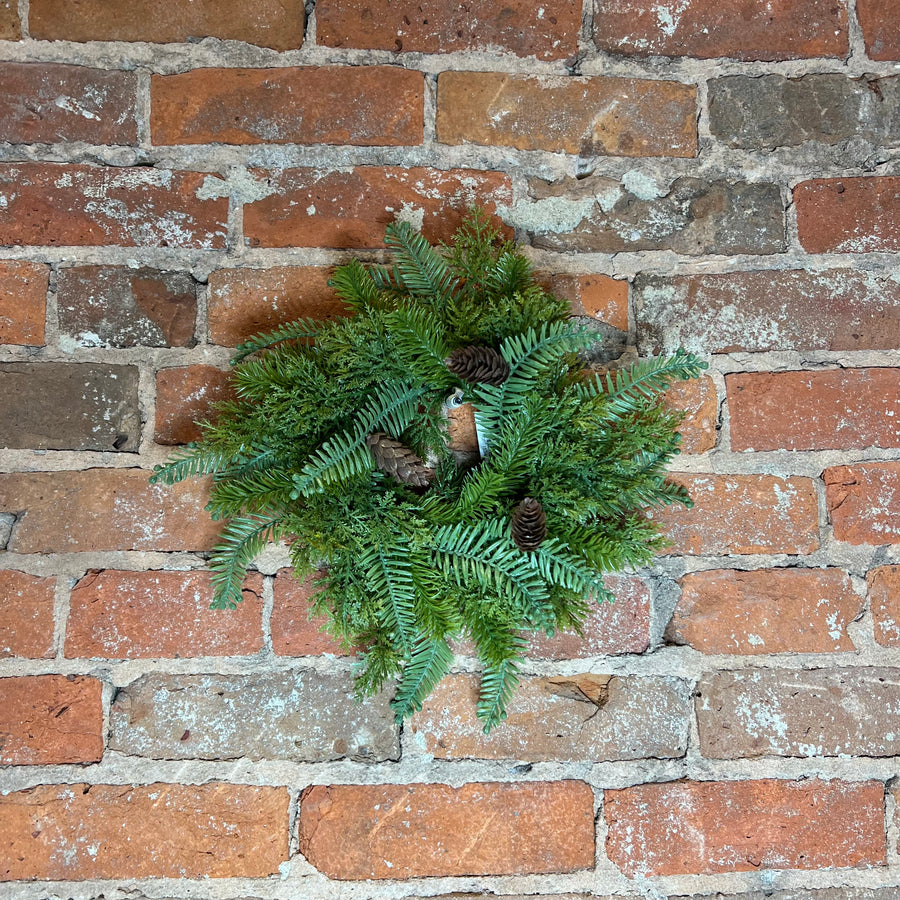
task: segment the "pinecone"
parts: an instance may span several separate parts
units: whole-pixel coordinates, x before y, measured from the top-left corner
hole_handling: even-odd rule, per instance
[[[546,516],[540,503],[532,498],[525,498],[513,509],[511,527],[513,540],[517,547],[524,552],[530,552],[536,550],[546,537],[547,533],[546,522]]]
[[[455,349],[445,362],[449,370],[465,381],[471,383],[479,382],[494,385],[502,384],[509,376],[510,369],[509,365],[499,352],[489,346],[481,346],[472,345]]]
[[[379,469],[392,477],[396,482],[418,487],[427,487],[435,477],[434,470],[426,466],[420,458],[411,450],[398,441],[381,432],[375,432],[366,437],[366,443],[372,454]]]

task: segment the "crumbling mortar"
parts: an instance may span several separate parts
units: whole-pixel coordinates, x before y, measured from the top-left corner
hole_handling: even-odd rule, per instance
[[[149,152],[152,145],[151,138],[151,73],[149,69],[142,67],[137,70],[136,109],[137,137],[137,146]]]

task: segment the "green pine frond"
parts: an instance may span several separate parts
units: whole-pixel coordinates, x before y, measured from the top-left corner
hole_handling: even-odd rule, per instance
[[[444,360],[451,354],[446,339],[446,328],[435,313],[425,307],[402,306],[388,315],[387,322],[391,328],[395,345],[409,369],[422,379],[436,387],[448,387],[457,383],[457,379],[450,373]]]
[[[488,271],[486,275],[486,283],[490,290],[497,295],[504,297],[509,297],[524,290],[530,285],[532,278],[532,267],[530,261],[521,252],[509,251],[501,254],[494,265]]]
[[[392,635],[394,642],[407,657],[411,654],[417,631],[415,611],[415,585],[413,577],[409,545],[401,540],[387,546],[382,545],[373,547],[370,556],[364,563],[368,568],[368,583],[370,589],[385,599],[381,617],[385,629]]]
[[[445,304],[452,294],[456,286],[456,280],[443,257],[421,234],[413,230],[408,222],[396,221],[386,227],[385,244],[395,252],[395,265],[402,278],[402,284],[410,293],[427,301],[439,308]]]
[[[425,699],[449,670],[453,660],[453,654],[445,640],[423,637],[416,645],[405,667],[394,699],[391,704],[398,724],[421,709]]]
[[[220,543],[214,547],[210,563],[214,593],[212,608],[216,609],[235,608],[242,600],[242,587],[248,565],[258,556],[269,542],[281,537],[280,517],[248,515],[232,519],[220,535]]]
[[[545,581],[572,592],[583,595],[591,594],[602,588],[602,575],[582,557],[572,553],[566,544],[556,539],[551,538],[543,541],[537,549],[528,555],[529,561]]]
[[[228,465],[233,459],[232,454],[226,454],[216,449],[193,442],[176,450],[169,462],[155,466],[152,474],[149,479],[150,484],[161,483],[171,485],[192,477],[197,477],[215,472]]]
[[[214,520],[232,517],[244,512],[257,513],[286,506],[289,502],[294,488],[293,474],[289,470],[281,469],[271,469],[263,471],[253,471],[241,478],[218,479],[214,485],[207,508]]]
[[[328,282],[328,286],[332,288],[337,296],[353,311],[358,312],[379,307],[379,289],[370,271],[357,259],[353,259],[348,263],[337,268]]]
[[[232,365],[238,364],[254,353],[282,343],[300,340],[315,339],[320,333],[321,325],[310,319],[299,319],[280,326],[271,332],[259,333],[238,345],[231,360]]]
[[[509,658],[495,665],[485,667],[482,674],[477,711],[478,718],[484,722],[483,730],[485,734],[507,717],[507,707],[519,681],[519,658]]]

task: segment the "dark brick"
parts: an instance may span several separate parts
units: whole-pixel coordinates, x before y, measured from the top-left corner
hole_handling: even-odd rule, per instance
[[[351,676],[342,673],[324,674],[308,669],[247,675],[146,675],[119,691],[112,708],[110,748],[127,754],[156,759],[285,759],[300,762],[319,762],[347,758],[368,763],[400,758],[399,733],[385,692],[360,704],[355,698]]]
[[[134,144],[137,140],[136,102],[137,94],[137,75],[133,72],[111,71],[80,66],[42,63],[2,63],[0,67],[0,82],[4,86],[0,96],[0,120],[3,124],[2,140],[14,143],[49,143],[79,141],[95,144]]]
[[[773,669],[713,673],[700,680],[696,704],[701,751],[705,757],[723,759],[769,756],[809,757],[818,756],[849,756],[892,757],[900,754],[900,730],[897,726],[896,710],[900,704],[900,669],[862,667],[788,671]]]
[[[852,137],[859,137],[881,146],[893,147],[900,144],[900,77],[851,79],[839,74],[815,74],[797,78],[786,78],[779,75],[754,76],[735,75],[709,80],[710,131],[730,147],[760,149],[794,146],[810,141],[834,144]]]
[[[201,364],[187,367],[163,369],[157,373],[157,389],[154,442],[165,445],[178,445],[200,440],[202,433],[199,422],[215,419],[214,403],[235,398],[229,374],[215,367]]]
[[[82,347],[191,346],[195,343],[194,334],[197,307],[196,284],[188,273],[162,271],[145,267],[137,269],[100,266],[60,268],[58,279],[58,309],[61,335]]]
[[[137,367],[88,363],[8,363],[0,364],[0,445],[11,448],[94,450],[137,452],[140,438],[140,417],[138,405],[138,372]]]
[[[11,40],[16,41],[21,39],[21,32],[18,13],[18,5],[17,0],[0,0],[0,40]]]
[[[230,3],[219,0],[77,0],[33,0],[30,5],[29,24],[31,36],[41,40],[96,41],[143,41],[155,43],[170,43],[211,36],[226,40],[243,41],[280,50],[298,49],[302,44],[305,20],[303,0],[257,0],[252,4]]]
[[[522,222],[534,246],[547,250],[609,253],[646,250],[668,250],[687,255],[726,254],[765,254],[781,252],[785,246],[783,203],[777,185],[719,181],[707,182],[690,176],[677,179],[665,195],[654,199],[643,199],[622,188],[617,180],[592,176],[581,181],[569,180],[553,183],[532,179],[528,191],[538,204],[514,208],[506,217],[512,225],[520,214],[543,221],[546,217],[540,214],[540,201],[561,199],[571,201],[571,219],[562,227],[545,230],[529,222]]]
[[[851,269],[836,269],[819,273],[800,270],[739,272],[724,274],[682,276],[671,278],[638,276],[633,291],[638,344],[641,353],[655,353],[683,346],[698,352],[724,353],[737,351],[798,350],[859,350],[900,348],[900,285],[887,278]]]

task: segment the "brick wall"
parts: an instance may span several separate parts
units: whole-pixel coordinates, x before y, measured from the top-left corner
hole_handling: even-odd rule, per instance
[[[468,0],[256,0],[0,0],[0,448],[0,898],[263,898],[524,897],[773,900],[890,900],[899,896],[900,624],[900,5],[899,0],[772,0],[766,4],[691,0]],[[351,659],[306,619],[309,586],[291,581],[283,548],[264,554],[236,612],[212,612],[204,563],[216,531],[202,513],[203,484],[150,489],[146,477],[222,395],[230,348],[247,335],[298,315],[331,316],[338,310],[325,285],[330,267],[354,255],[376,260],[384,225],[399,214],[435,238],[449,236],[469,202],[484,204],[526,245],[542,276],[601,328],[607,358],[634,344],[643,354],[683,346],[709,355],[709,376],[673,390],[672,401],[690,411],[676,477],[691,488],[697,507],[663,515],[675,546],[650,569],[609,580],[618,602],[593,613],[584,636],[535,641],[508,722],[486,739],[473,717],[475,661],[466,655],[412,723],[398,732],[384,696],[357,707],[348,698]]]

